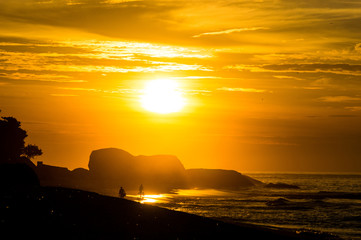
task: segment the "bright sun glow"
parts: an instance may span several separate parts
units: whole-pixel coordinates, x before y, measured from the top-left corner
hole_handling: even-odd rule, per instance
[[[149,111],[157,113],[164,114],[172,113],[181,111],[185,105],[185,100],[182,95],[178,87],[178,82],[171,80],[162,79],[158,80],[152,80],[146,83],[146,85],[144,89],[144,93],[141,97],[141,101],[143,108]]]

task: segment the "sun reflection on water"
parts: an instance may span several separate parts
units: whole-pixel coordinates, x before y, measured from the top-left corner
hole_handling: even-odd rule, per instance
[[[147,194],[149,195],[145,195],[141,198],[140,199],[139,195],[127,195],[127,199],[128,198],[132,200],[136,201],[140,203],[162,203],[168,201],[165,199],[169,198],[164,194]]]
[[[164,196],[161,194],[157,194],[159,195],[145,195],[141,201],[139,202],[144,203],[157,203],[162,201],[163,198],[164,200]]]

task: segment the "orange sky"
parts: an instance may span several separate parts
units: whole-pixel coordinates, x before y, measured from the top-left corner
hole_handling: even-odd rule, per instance
[[[235,169],[241,172],[272,171],[361,172],[361,7],[359,0],[307,1],[269,0],[242,1],[238,0],[192,1],[151,0],[139,1],[113,0],[13,0],[0,2],[0,106],[2,116],[15,116],[29,133],[28,142],[39,145],[45,154],[38,159],[50,164],[72,168],[86,167],[91,150],[108,147],[119,147],[135,155],[170,154],[178,156],[187,169],[197,167]],[[161,79],[173,81],[178,84],[177,90],[187,102],[181,111],[168,114],[160,114],[147,111],[142,106],[140,99],[148,82]]]

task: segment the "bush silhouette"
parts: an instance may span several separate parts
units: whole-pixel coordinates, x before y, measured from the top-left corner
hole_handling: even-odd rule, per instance
[[[12,117],[1,117],[0,122],[0,163],[15,163],[19,161],[20,157],[35,158],[33,157],[42,155],[42,151],[35,145],[29,145],[25,146],[25,138],[28,136],[26,131],[21,128],[21,124],[16,118]]]
[[[26,157],[30,159],[36,157],[34,156],[38,156],[42,155],[42,151],[38,146],[30,144],[29,144],[24,148],[23,155]]]

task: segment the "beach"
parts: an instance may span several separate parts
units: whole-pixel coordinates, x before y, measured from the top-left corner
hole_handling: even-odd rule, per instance
[[[33,238],[42,239],[339,239],[327,234],[318,234],[299,231],[293,231],[264,227],[248,224],[233,224],[195,215],[140,203],[124,199],[102,195],[92,192],[66,188],[54,187],[34,187],[28,188],[2,190],[0,196],[0,230],[4,236],[11,236],[7,239]]]

